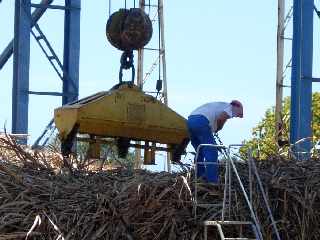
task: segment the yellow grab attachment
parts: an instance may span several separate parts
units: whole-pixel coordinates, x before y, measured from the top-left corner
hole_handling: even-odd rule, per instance
[[[86,134],[99,137],[112,137],[127,143],[125,147],[133,146],[138,147],[136,144],[130,144],[130,140],[143,141],[152,143],[154,144],[146,144],[139,147],[153,151],[163,148],[155,147],[155,143],[168,144],[169,148],[166,150],[173,154],[173,161],[179,161],[180,157],[189,141],[186,120],[181,116],[152,96],[144,93],[137,86],[130,84],[121,84],[115,86],[109,91],[101,92],[75,102],[66,105],[56,109],[54,114],[55,124],[59,131],[60,138],[62,142],[62,150],[71,150],[70,143],[74,138],[77,133]]]

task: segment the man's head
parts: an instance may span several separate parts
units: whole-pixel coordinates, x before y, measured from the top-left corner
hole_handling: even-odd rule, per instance
[[[243,106],[241,102],[237,100],[232,100],[230,104],[232,107],[232,113],[233,117],[236,117],[243,118]]]

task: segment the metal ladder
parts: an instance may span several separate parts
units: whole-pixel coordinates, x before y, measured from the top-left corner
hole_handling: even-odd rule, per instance
[[[208,227],[211,226],[215,226],[217,229],[220,236],[221,240],[253,240],[260,239],[259,236],[259,235],[255,226],[252,222],[248,221],[205,221],[204,224],[204,240],[207,240],[208,234]],[[239,237],[233,238],[235,237],[225,237],[222,226],[224,225],[237,225],[242,226],[246,225],[250,226],[255,236],[255,238]]]
[[[260,190],[263,196],[264,201],[275,233],[277,238],[275,239],[281,240],[277,227],[275,222],[262,184],[258,173],[257,169],[253,160],[251,151],[249,151],[248,166],[249,164],[249,177],[250,199],[245,189],[240,177],[233,159],[230,155],[230,149],[233,147],[240,147],[244,145],[239,144],[235,144],[229,145],[229,148],[221,144],[220,145],[214,144],[200,144],[197,149],[195,160],[195,182],[194,205],[194,210],[195,220],[197,217],[197,207],[204,206],[204,205],[211,207],[215,204],[208,204],[198,203],[198,192],[197,169],[197,164],[204,165],[209,165],[214,164],[219,165],[219,163],[207,162],[197,162],[198,157],[200,149],[204,147],[211,147],[221,149],[226,161],[225,164],[225,177],[224,196],[223,201],[221,221],[211,221],[211,220],[203,222],[204,228],[204,239],[207,240],[208,230],[207,232],[209,226],[215,226],[217,229],[221,239],[229,240],[233,239],[242,240],[253,239],[251,238],[242,237],[234,238],[226,238],[223,231],[222,226],[225,225],[243,226],[248,225],[250,226],[255,237],[254,239],[263,240],[260,224],[252,206],[251,202],[252,198],[252,172],[254,173],[258,181]],[[225,218],[226,204],[228,200],[229,206],[229,214],[230,216],[230,211],[232,183],[232,171],[233,171],[239,184],[245,199],[250,212],[251,217],[254,222],[246,221],[226,221]]]
[[[57,130],[54,123],[54,119],[51,119],[50,121],[41,134],[36,140],[32,146],[32,149],[35,149],[44,147],[53,136],[56,130]]]
[[[41,49],[59,77],[63,82],[63,65],[56,54],[48,40],[40,28],[40,26],[36,23],[31,31],[32,36],[33,36]],[[57,66],[55,64],[56,62]],[[49,52],[46,51],[48,50]]]
[[[61,80],[64,83],[65,79],[69,80],[73,89],[77,89],[77,88],[73,81],[70,81],[70,77],[69,76],[65,70],[63,65],[55,51],[43,32],[37,22],[38,19],[33,19],[33,16],[29,16],[30,20],[32,24],[32,26],[30,30],[31,34],[34,38],[42,51],[58,76]],[[63,93],[59,92],[45,92],[29,91],[28,94],[44,95],[59,96],[63,96]],[[66,95],[70,96],[75,95],[74,93],[70,92],[66,94]],[[49,5],[54,1],[50,0],[44,5]],[[47,10],[45,10],[39,10],[39,14],[43,15],[40,13],[45,11]],[[37,11],[36,9],[35,12]]]

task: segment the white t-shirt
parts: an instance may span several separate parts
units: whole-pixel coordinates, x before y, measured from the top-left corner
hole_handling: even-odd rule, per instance
[[[209,121],[209,125],[214,133],[215,132],[217,131],[217,119],[219,115],[223,112],[226,112],[231,118],[232,116],[232,109],[230,103],[224,102],[209,102],[211,103],[207,103],[195,109],[190,115],[201,115],[205,116],[208,120]]]

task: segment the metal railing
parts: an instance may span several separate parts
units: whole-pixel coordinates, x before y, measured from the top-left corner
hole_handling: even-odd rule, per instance
[[[266,208],[267,208],[268,216],[271,222],[277,240],[281,240],[278,230],[269,205],[266,193],[264,190],[258,171],[252,156],[252,152],[253,151],[249,150],[248,155],[248,163],[249,185],[249,196],[247,193],[239,174],[237,169],[235,163],[230,154],[231,148],[238,147],[242,147],[242,144],[232,144],[227,147],[221,144],[200,144],[197,149],[194,166],[195,170],[195,179],[194,208],[194,212],[195,220],[197,217],[197,206],[202,205],[198,203],[198,184],[197,165],[219,165],[219,162],[205,162],[197,162],[201,148],[206,147],[218,148],[221,149],[225,159],[225,173],[224,180],[225,184],[224,189],[224,194],[222,208],[221,222],[225,222],[225,216],[227,201],[229,208],[229,218],[231,214],[230,204],[231,206],[232,178],[232,172],[234,173],[238,182],[250,212],[251,217],[254,223],[254,227],[256,228],[257,232],[258,239],[262,240],[263,238],[261,230],[261,226],[253,208],[252,204],[253,192],[253,176],[255,176],[257,180],[260,191],[263,197]],[[215,204],[204,204],[209,206]]]
[[[224,145],[210,144],[201,144],[197,147],[196,151],[194,168],[195,170],[195,180],[196,178],[195,185],[195,190],[194,197],[193,202],[194,200],[194,206],[193,210],[195,218],[196,220],[197,216],[197,206],[201,205],[202,204],[198,204],[198,186],[197,182],[198,176],[197,169],[198,171],[198,165],[204,165],[205,168],[208,165],[219,165],[218,161],[216,162],[199,162],[197,161],[199,156],[200,150],[201,148],[206,147],[222,148],[226,148],[225,147]],[[212,205],[212,206],[215,204],[204,204],[209,206]]]
[[[311,156],[316,153],[318,157],[319,153],[319,149],[318,148],[320,145],[320,140],[313,139],[315,138],[313,137],[307,137],[305,138],[299,139],[299,140],[292,144],[290,144],[290,146],[288,150],[289,151],[288,154],[296,160],[305,160],[310,159]],[[309,150],[301,146],[305,141],[312,141],[314,142],[313,146]]]

